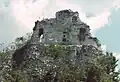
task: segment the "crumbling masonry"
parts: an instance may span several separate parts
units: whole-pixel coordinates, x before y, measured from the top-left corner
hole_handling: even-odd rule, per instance
[[[32,41],[35,43],[37,42],[47,44],[56,44],[73,45],[91,45],[95,47],[98,47],[97,40],[98,39],[94,37],[94,39],[91,35],[89,26],[81,21],[79,17],[79,13],[78,12],[74,12],[70,10],[64,10],[56,12],[56,18],[49,19],[45,19],[41,21],[36,21],[35,23],[35,27],[33,29]]]
[[[77,58],[78,58],[79,62],[83,61],[83,62],[88,60],[92,58],[95,55],[99,53],[100,45],[98,42],[98,39],[96,37],[92,37],[90,31],[90,27],[86,24],[81,21],[79,17],[79,13],[78,12],[74,12],[70,10],[64,10],[56,12],[56,17],[54,18],[49,19],[45,19],[41,21],[36,21],[35,23],[35,27],[33,29],[33,33],[30,41],[24,46],[20,49],[16,51],[13,55],[13,60],[15,60],[17,65],[20,66],[25,57],[29,57],[41,55],[42,52],[44,52],[44,49],[45,45],[55,44],[56,45],[64,45],[65,47],[69,47],[71,50],[72,51],[70,55],[71,59]],[[78,59],[74,59],[76,60]]]

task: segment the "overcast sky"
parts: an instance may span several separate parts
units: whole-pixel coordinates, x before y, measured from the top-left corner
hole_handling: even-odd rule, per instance
[[[115,53],[118,59],[120,58],[119,52],[120,54],[120,49],[119,45],[120,39],[119,34],[120,36],[120,22],[119,24],[120,18],[120,0],[0,0],[0,42],[9,42],[13,41],[16,37],[25,35],[25,33],[30,32],[31,32],[34,25],[34,23],[36,20],[40,20],[44,18],[47,18],[54,17],[56,11],[66,9],[71,9],[74,11],[78,11],[80,15],[80,19],[84,22],[88,24],[90,26],[92,34],[98,37],[98,38],[104,46],[104,48],[108,48],[106,49]]]

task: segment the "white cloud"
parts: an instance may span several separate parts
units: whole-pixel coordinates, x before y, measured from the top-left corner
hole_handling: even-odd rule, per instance
[[[40,17],[38,16],[43,17],[44,10],[48,3],[48,0],[37,0],[37,1],[33,3],[33,0],[13,0],[11,3],[13,16],[15,17],[18,23],[19,25],[19,23],[25,25],[25,27],[30,28],[30,29],[34,26],[34,22]]]
[[[119,0],[102,1],[99,1],[102,5],[102,8],[100,4],[99,6],[98,3],[98,1],[94,1],[96,2],[93,4],[90,2],[86,0],[85,1],[81,0],[83,1],[80,0],[80,3],[73,3],[73,0],[35,0],[33,3],[33,0],[12,0],[12,10],[13,14],[18,22],[19,23],[23,24],[24,25],[30,29],[32,29],[34,25],[34,23],[40,16],[40,21],[43,17],[47,18],[54,17],[56,11],[57,11],[65,9],[72,9],[74,11],[78,11],[80,15],[80,18],[81,20],[89,25],[90,25],[91,29],[91,32],[94,33],[102,27],[104,27],[104,26],[109,24],[110,17],[112,14],[112,8],[116,8],[116,5],[118,8],[119,4],[118,2],[120,2]],[[91,17],[87,18],[87,17],[86,13],[88,9],[88,12],[92,12],[94,15]],[[96,11],[98,11],[100,10],[99,14],[98,12],[96,14]],[[81,4],[83,3],[84,5]],[[90,3],[92,4],[89,4]],[[85,9],[87,10],[84,10]]]
[[[104,9],[104,11],[100,13],[93,17],[91,17],[86,20],[87,24],[90,25],[91,29],[91,32],[95,33],[97,30],[105,26],[106,25],[108,25],[110,20],[111,13],[108,9]]]
[[[87,18],[87,16],[83,9],[84,9],[81,5],[75,4],[74,4],[71,2],[67,0],[56,0],[56,4],[59,9],[59,10],[64,9],[71,9],[79,12],[80,19],[84,22],[86,23],[90,26],[91,30],[91,31],[94,35],[96,31],[102,27],[103,27],[108,24],[110,19],[111,13],[110,9],[106,8],[103,8],[103,11],[100,13],[96,14],[96,15],[89,18]],[[93,10],[92,8],[91,10]]]
[[[120,7],[120,0],[115,0],[113,4],[113,6],[117,11]]]

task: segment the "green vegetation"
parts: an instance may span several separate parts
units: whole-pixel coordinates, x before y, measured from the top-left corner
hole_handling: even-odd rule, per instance
[[[20,70],[19,68],[17,69],[12,68],[12,56],[13,50],[7,50],[3,52],[2,50],[0,53],[0,82],[119,82],[119,78],[118,76],[119,74],[120,73],[115,70],[117,65],[117,61],[119,61],[112,55],[114,54],[106,52],[105,54],[99,54],[92,59],[88,61],[85,61],[81,63],[77,62],[76,58],[72,57],[70,53],[72,52],[70,48],[62,45],[49,45],[51,46],[46,46],[45,49],[44,53],[42,55],[40,54],[36,56],[37,55],[32,55],[32,57],[30,58],[26,58],[26,60],[22,63],[22,67]],[[24,44],[19,45],[15,45],[19,47],[20,46]],[[19,40],[18,42],[15,43],[19,43]],[[79,58],[78,61],[80,61]],[[80,53],[79,55],[81,55]]]

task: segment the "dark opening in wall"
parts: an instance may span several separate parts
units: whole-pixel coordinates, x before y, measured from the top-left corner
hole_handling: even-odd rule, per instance
[[[63,32],[64,34],[68,32]]]
[[[80,33],[83,33],[83,35],[86,31],[86,29],[84,28],[80,28]]]
[[[85,36],[86,30],[85,28],[80,28],[79,32],[78,37],[80,41],[84,41],[85,40]]]
[[[64,34],[63,37],[66,37]]]
[[[83,55],[87,56],[89,55],[85,54]]]
[[[43,28],[41,28],[40,27],[38,36],[40,37],[43,33]]]
[[[66,38],[63,38],[63,42],[66,42],[67,41]]]

